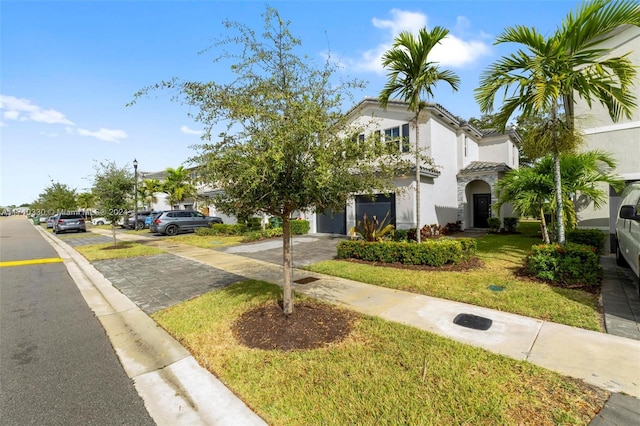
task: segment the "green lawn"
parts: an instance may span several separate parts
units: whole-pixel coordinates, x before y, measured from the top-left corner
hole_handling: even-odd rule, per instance
[[[345,340],[319,349],[287,352],[250,349],[238,343],[232,332],[232,326],[242,313],[265,303],[273,303],[281,294],[280,287],[260,281],[247,281],[202,296],[153,314],[153,318],[187,348],[203,366],[207,368],[271,425],[422,424],[444,425],[587,424],[602,407],[606,393],[539,367],[456,342],[415,328],[366,316],[357,316],[352,334]]]
[[[539,229],[538,222],[522,222],[519,228],[520,234],[511,235],[489,234],[478,238],[478,256],[484,263],[484,268],[461,272],[441,271],[429,272],[400,269],[334,260],[317,263],[305,268],[312,271],[391,288],[472,304],[591,330],[603,331],[600,318],[598,296],[587,292],[560,288],[529,280],[516,276],[516,272],[523,264],[523,260],[531,246],[540,242],[537,235]],[[504,287],[502,291],[492,291],[489,286]]]
[[[73,248],[88,259],[86,260],[93,261],[109,259],[125,258],[152,255],[166,253],[162,250],[137,243],[118,241],[116,247],[112,242],[108,243],[77,246]]]

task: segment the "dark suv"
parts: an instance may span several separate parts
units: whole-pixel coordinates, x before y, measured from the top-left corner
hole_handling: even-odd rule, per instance
[[[150,232],[165,234],[171,236],[176,235],[181,232],[192,231],[200,227],[207,227],[214,223],[223,223],[222,219],[218,217],[213,217],[205,216],[200,212],[188,210],[172,210],[163,212],[154,218],[150,226]]]
[[[53,233],[56,234],[68,231],[86,232],[86,226],[84,216],[80,214],[67,213],[60,213],[55,215],[53,219]]]
[[[149,216],[153,213],[149,211],[138,211],[137,214],[137,229],[145,229],[146,227],[145,222],[148,216]],[[134,229],[135,225],[134,214],[130,214],[123,222],[121,226],[123,228],[130,229]]]

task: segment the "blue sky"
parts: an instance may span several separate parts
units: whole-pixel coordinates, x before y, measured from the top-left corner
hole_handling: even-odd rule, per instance
[[[201,126],[188,117],[189,108],[171,101],[170,93],[157,92],[129,107],[125,106],[141,88],[175,76],[188,80],[227,82],[230,76],[228,62],[214,63],[215,51],[198,54],[226,33],[222,23],[226,19],[240,22],[261,31],[266,2],[260,1],[39,1],[1,0],[0,12],[0,205],[30,203],[52,182],[64,183],[82,193],[92,186],[95,162],[111,160],[120,166],[131,166],[134,158],[138,160],[140,172],[157,171],[182,165],[195,152],[189,147],[200,142]],[[520,25],[534,26],[544,34],[552,32],[579,3],[571,0],[539,1],[354,1],[275,1],[267,3],[278,10],[283,18],[291,20],[291,32],[302,40],[302,51],[320,64],[328,51],[342,64],[341,77],[356,77],[367,82],[366,90],[354,93],[356,101],[368,96],[377,96],[386,81],[379,59],[399,31],[442,26],[450,30],[450,36],[434,50],[432,60],[440,62],[441,67],[456,72],[461,78],[460,90],[454,93],[448,85],[437,86],[433,100],[464,119],[481,116],[472,95],[483,70],[503,55],[515,50],[513,45],[493,45],[496,36],[507,26]]]

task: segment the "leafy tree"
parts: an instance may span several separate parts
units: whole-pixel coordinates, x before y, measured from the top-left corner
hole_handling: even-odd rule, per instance
[[[382,107],[386,109],[389,100],[392,95],[397,94],[409,104],[409,110],[416,114],[413,123],[416,131],[415,162],[415,170],[416,229],[420,229],[420,178],[421,170],[418,117],[426,104],[420,97],[424,93],[429,97],[433,97],[433,88],[441,81],[448,83],[456,92],[461,82],[456,74],[448,70],[441,70],[437,64],[429,61],[429,55],[434,47],[446,37],[449,31],[441,27],[435,27],[430,33],[425,27],[420,30],[417,37],[407,31],[402,32],[395,38],[393,47],[382,56],[382,63],[384,67],[389,69],[388,81],[378,97]],[[420,243],[420,233],[417,232],[417,242]]]
[[[595,100],[607,108],[612,119],[617,122],[623,115],[630,118],[636,103],[631,89],[637,72],[627,55],[609,58],[607,49],[597,46],[613,37],[612,31],[625,24],[640,26],[640,8],[635,1],[594,0],[583,4],[575,14],[571,13],[564,19],[562,26],[546,38],[535,29],[523,26],[509,27],[498,37],[495,43],[520,43],[523,47],[516,52],[500,59],[483,73],[480,85],[476,90],[476,98],[483,113],[492,112],[496,94],[504,90],[505,100],[497,115],[498,122],[503,130],[515,110],[521,110],[524,117],[540,115],[546,118],[525,147],[532,154],[552,153],[554,161],[553,171],[557,209],[558,242],[565,243],[560,154],[575,149],[574,114],[575,96],[584,99],[590,107]]]
[[[120,168],[112,161],[102,162],[95,166],[96,173],[94,179],[94,193],[96,197],[98,205],[104,217],[111,222],[112,233],[115,247],[117,243],[115,228],[119,219],[127,213],[130,201],[131,195],[134,189],[134,177],[129,167]]]
[[[62,184],[58,182],[52,182],[50,186],[45,187],[44,192],[40,194],[37,200],[31,205],[32,209],[45,210],[54,212],[69,211],[74,211],[78,208],[76,190],[69,188],[66,184]]]
[[[183,166],[180,166],[175,169],[170,167],[166,169],[166,177],[161,186],[163,192],[167,193],[169,202],[171,206],[178,205],[188,198],[194,196],[196,192],[196,189],[194,185],[191,181],[189,170],[185,170]]]
[[[238,217],[264,213],[281,218],[283,231],[283,314],[293,313],[293,298],[291,278],[291,216],[294,211],[320,211],[343,208],[350,194],[393,190],[392,177],[396,169],[392,161],[399,160],[400,154],[385,153],[372,135],[361,140],[357,136],[364,131],[362,127],[350,126],[348,118],[341,110],[344,97],[350,95],[350,89],[362,86],[358,81],[335,82],[332,78],[336,68],[330,60],[321,67],[316,67],[303,56],[298,56],[295,51],[302,43],[289,32],[289,22],[283,20],[275,9],[267,8],[264,18],[264,31],[257,32],[238,22],[225,22],[233,34],[217,43],[215,47],[223,49],[217,60],[233,60],[231,69],[238,77],[230,83],[181,81],[176,79],[146,88],[136,94],[137,98],[156,88],[177,89],[188,103],[200,111],[194,118],[210,129],[218,122],[229,126],[220,133],[217,141],[211,141],[211,134],[205,133],[205,139],[210,141],[197,147],[199,152],[194,158],[202,179],[221,191],[214,201],[218,209]],[[234,54],[228,48],[239,48]]]

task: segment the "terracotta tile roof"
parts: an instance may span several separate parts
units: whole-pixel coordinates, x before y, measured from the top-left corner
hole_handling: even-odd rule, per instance
[[[505,172],[511,170],[509,166],[503,162],[491,162],[473,161],[468,165],[464,168],[460,170],[460,174],[465,174],[483,172]]]

